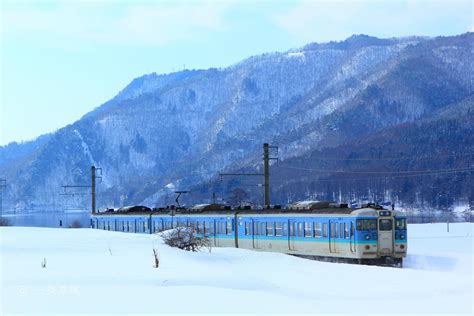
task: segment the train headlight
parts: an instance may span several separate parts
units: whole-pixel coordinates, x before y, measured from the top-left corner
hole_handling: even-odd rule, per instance
[[[405,235],[401,234],[400,237],[401,240],[405,239]]]
[[[365,235],[365,239],[368,240],[370,240],[371,236],[370,238],[370,235]]]

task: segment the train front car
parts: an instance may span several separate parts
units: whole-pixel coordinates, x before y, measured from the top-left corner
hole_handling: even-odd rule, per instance
[[[355,243],[357,248],[355,252],[359,260],[363,263],[368,263],[385,264],[398,266],[402,267],[403,258],[406,257],[407,249],[407,234],[406,219],[399,212],[381,209],[364,208],[351,212],[357,217],[356,222]]]

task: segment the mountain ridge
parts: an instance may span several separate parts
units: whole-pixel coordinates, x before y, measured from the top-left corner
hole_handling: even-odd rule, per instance
[[[174,187],[191,187],[210,180],[220,171],[238,169],[249,163],[255,155],[260,155],[262,142],[279,143],[281,160],[302,156],[316,148],[333,148],[406,122],[413,122],[473,94],[472,32],[457,36],[432,38],[376,39],[366,36],[355,36],[337,44],[314,44],[311,51],[302,49],[254,56],[222,69],[192,70],[163,75],[151,74],[136,78],[113,98],[75,122],[57,131],[39,148],[31,148],[31,157],[9,169],[5,162],[5,148],[0,146],[0,175],[9,178],[9,189],[5,191],[5,204],[15,207],[59,208],[61,204],[57,195],[63,184],[89,183],[88,170],[93,162],[104,169],[104,181],[100,187],[99,207],[141,203],[155,204],[164,203],[169,193],[165,187],[172,182]]]

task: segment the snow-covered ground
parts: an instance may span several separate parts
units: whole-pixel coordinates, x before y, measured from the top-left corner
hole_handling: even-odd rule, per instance
[[[167,247],[157,235],[140,235],[84,229],[68,229],[0,227],[1,281],[1,315],[20,313],[82,313],[86,314],[97,313],[153,313],[226,314],[230,313],[251,314],[299,313],[314,314],[352,313],[363,314],[429,314],[438,313],[453,314],[457,313],[473,315],[473,230],[474,224],[451,224],[449,234],[444,224],[409,225],[409,254],[403,269],[318,262],[276,253],[266,253],[230,248],[213,248],[211,252],[191,253]],[[159,251],[160,265],[158,269],[153,267],[153,247]],[[46,269],[40,266],[46,258]]]

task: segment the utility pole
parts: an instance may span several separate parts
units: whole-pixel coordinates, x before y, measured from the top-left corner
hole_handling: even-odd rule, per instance
[[[69,196],[82,195],[91,195],[91,214],[96,214],[96,190],[97,180],[102,180],[102,168],[98,168],[94,166],[91,166],[91,185],[62,185],[64,191],[61,195]],[[84,192],[80,192],[74,191],[78,189],[83,190],[88,188],[92,189],[90,193]]]
[[[270,177],[269,170],[269,144],[264,142],[263,147],[263,152],[264,172],[264,205],[267,209],[268,208],[270,204],[270,198],[269,177]]]
[[[278,150],[278,146],[271,146],[267,143],[263,143],[263,162],[264,168],[263,173],[251,173],[247,174],[241,173],[219,173],[221,180],[223,176],[264,176],[264,207],[269,208],[270,206],[270,173],[269,169],[270,165],[270,160],[279,160],[275,157],[270,157],[270,147]]]
[[[3,215],[3,191],[6,186],[6,180],[4,179],[0,179],[0,217],[4,216]]]
[[[180,204],[179,203],[179,198],[181,195],[181,194],[185,193],[189,193],[189,191],[183,190],[179,190],[174,192],[178,195],[177,196],[175,200],[177,205],[177,208],[181,208]]]
[[[91,167],[91,208],[92,214],[95,214],[96,212],[96,179],[102,179],[101,174],[102,176],[102,169],[100,168],[96,168],[93,164]],[[100,171],[100,176],[97,176],[97,171]]]
[[[179,201],[180,196],[185,193],[189,193],[189,191],[183,190],[178,190],[174,192],[178,195],[177,196],[175,200],[177,205],[177,209],[180,209],[181,207]],[[171,227],[174,228],[174,217],[176,213],[176,211],[173,207],[171,210]]]
[[[92,198],[91,205],[91,213],[94,214],[95,214],[96,206],[96,170],[95,166],[91,166],[91,200]]]

